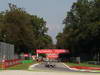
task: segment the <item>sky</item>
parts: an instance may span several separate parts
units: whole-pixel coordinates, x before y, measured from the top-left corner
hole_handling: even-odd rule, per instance
[[[56,38],[55,38],[57,34],[58,33],[63,31],[63,29],[64,25],[62,23],[67,14],[67,13],[70,9],[73,3],[74,2],[77,0],[0,0],[0,11],[6,11],[4,10],[8,9],[8,3],[12,3],[17,5],[17,7],[24,8],[28,13],[39,16],[39,17],[43,17],[44,19],[47,23],[47,27],[49,28],[48,33],[53,39],[54,43],[56,43]]]

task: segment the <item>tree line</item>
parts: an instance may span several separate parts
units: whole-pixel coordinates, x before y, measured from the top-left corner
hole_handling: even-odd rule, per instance
[[[77,0],[77,2],[74,2],[69,12],[67,12],[67,15],[63,21],[64,27],[63,31],[62,33],[58,33],[56,37],[57,39],[57,48],[60,48],[69,49],[71,53],[71,56],[82,56],[84,60],[97,60],[97,56],[100,51],[100,0]]]
[[[9,3],[9,9],[4,11],[1,11],[0,14],[0,41],[3,42],[10,43],[15,45],[15,52],[18,53],[27,53],[32,51],[32,53],[34,49],[47,48],[51,48],[52,46],[52,38],[47,34],[48,28],[46,26],[46,21],[41,17],[36,16],[38,15],[34,15],[30,14],[27,12],[22,8],[18,8],[16,5]]]

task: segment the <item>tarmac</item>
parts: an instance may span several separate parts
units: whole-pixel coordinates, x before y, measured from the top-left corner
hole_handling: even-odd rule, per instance
[[[44,72],[32,71],[18,70],[3,70],[5,71],[0,71],[0,75],[100,75],[100,73],[85,73],[77,72],[79,73],[75,72]]]

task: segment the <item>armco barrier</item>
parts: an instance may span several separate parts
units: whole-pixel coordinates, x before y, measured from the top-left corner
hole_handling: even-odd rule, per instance
[[[2,63],[2,69],[5,69],[12,66],[19,64],[21,64],[21,61],[23,60],[19,59],[14,59],[12,60],[3,60]]]

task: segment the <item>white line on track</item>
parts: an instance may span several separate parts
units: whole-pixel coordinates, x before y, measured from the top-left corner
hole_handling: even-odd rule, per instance
[[[67,68],[71,70],[78,71],[89,72],[95,72],[97,71],[89,70],[81,69],[71,68],[67,65],[64,63],[63,63]]]
[[[78,71],[79,69],[74,68],[70,68],[69,66],[64,63],[63,62],[64,66],[66,66],[68,69]]]
[[[34,65],[29,66],[29,70],[32,70],[32,68],[40,64],[38,63],[36,64],[32,64]]]

